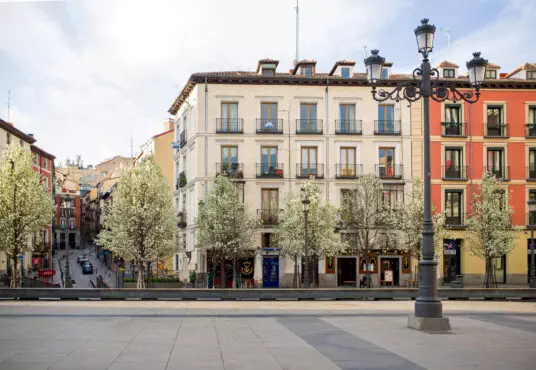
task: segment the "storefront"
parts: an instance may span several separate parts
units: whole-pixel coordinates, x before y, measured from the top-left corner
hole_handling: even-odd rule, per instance
[[[243,257],[236,258],[236,274],[234,287],[240,288],[241,287],[254,287],[255,285],[254,275],[255,269],[254,256],[245,256]],[[213,273],[213,281],[214,287],[218,288],[221,287],[221,268],[223,264],[224,270],[225,288],[233,288],[233,260],[228,259],[221,263],[213,263],[213,259],[211,257],[212,251],[208,250],[207,253],[207,262],[208,274]]]
[[[357,286],[357,257],[353,256],[342,256],[337,258],[337,286]]]
[[[461,275],[461,255],[460,250],[462,239],[443,239],[443,283],[449,283],[456,280],[456,275]]]

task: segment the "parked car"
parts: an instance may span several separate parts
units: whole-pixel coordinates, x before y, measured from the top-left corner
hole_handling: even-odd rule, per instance
[[[82,270],[83,274],[93,274],[94,271],[92,263],[88,261],[87,261],[83,264],[82,265]]]
[[[77,263],[79,263],[81,265],[85,264],[86,262],[90,262],[89,261],[88,257],[84,255],[85,256],[78,256],[77,259]]]

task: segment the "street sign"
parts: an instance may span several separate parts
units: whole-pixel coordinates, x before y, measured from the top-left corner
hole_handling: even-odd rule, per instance
[[[19,254],[18,256],[17,254],[17,259],[22,261],[24,258],[24,256]]]

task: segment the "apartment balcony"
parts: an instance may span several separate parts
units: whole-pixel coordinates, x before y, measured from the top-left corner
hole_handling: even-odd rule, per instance
[[[487,138],[508,138],[509,136],[509,126],[506,124],[493,124],[485,123],[484,126],[484,137]]]
[[[536,212],[529,212],[531,211],[527,212],[527,228],[530,228],[533,224],[536,230]]]
[[[388,135],[397,136],[401,135],[401,120],[375,120],[374,135]]]
[[[452,165],[452,164],[448,166],[442,166],[442,179],[445,180],[467,180],[466,174],[467,170],[467,166],[462,166]]]
[[[355,179],[361,176],[363,172],[362,171],[362,165],[360,164],[336,164],[335,167],[336,171],[335,176],[338,179]]]
[[[176,225],[180,228],[185,228],[187,225],[187,215],[185,210],[183,210],[178,213],[178,225]]]
[[[536,181],[536,166],[532,166],[531,168],[530,166],[526,168],[527,170],[527,181]]]
[[[314,163],[316,164],[308,163],[298,163],[296,167],[296,177],[299,178],[309,178],[312,176],[316,178],[324,178],[324,165],[322,164]]]
[[[467,226],[466,219],[467,221],[467,215],[463,213],[455,216],[445,214],[445,227],[449,229],[465,229]]]
[[[216,118],[216,133],[239,134],[243,133],[243,118]]]
[[[183,171],[179,174],[178,183],[178,188],[182,188],[182,187],[186,186],[187,182],[186,174],[185,171]]]
[[[487,172],[495,176],[497,178],[495,179],[506,181],[510,180],[509,173],[510,175],[509,166],[495,167],[493,167],[488,165],[487,170]]]
[[[296,134],[323,134],[323,121],[320,119],[296,119]]]
[[[238,179],[242,179],[244,178],[243,169],[243,163],[216,163],[216,176],[226,176],[230,178]]]
[[[536,138],[536,123],[528,123],[525,125],[526,129],[526,138]]]
[[[187,141],[187,132],[188,131],[184,130],[180,133],[179,146],[179,148],[183,148],[186,145]]]
[[[278,224],[278,215],[280,210],[278,209],[258,209],[257,212],[264,227],[273,226]]]
[[[467,137],[466,123],[462,122],[457,123],[453,122],[441,122],[441,136],[444,137]]]
[[[362,120],[354,120],[338,119],[336,122],[335,134],[340,135],[362,135]]]
[[[377,165],[379,164],[375,165],[376,171],[376,176],[380,178],[380,179],[391,180],[399,180],[403,178],[403,165],[401,164],[389,165],[391,166],[383,165]]]
[[[258,118],[256,121],[256,134],[283,134],[283,119],[276,119]]]
[[[256,177],[259,178],[284,178],[283,164],[279,163],[277,164],[257,163],[256,168]]]

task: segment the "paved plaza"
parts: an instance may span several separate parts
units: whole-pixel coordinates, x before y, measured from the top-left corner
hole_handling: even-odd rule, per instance
[[[109,302],[98,301],[41,302],[4,301],[0,303],[0,369],[151,369],[251,369],[255,370],[290,369],[445,369],[534,369],[536,361],[536,302],[444,302],[444,312],[451,319],[452,331],[447,334],[424,333],[405,328],[407,317],[413,306],[411,301],[387,302],[197,302],[131,301]]]

